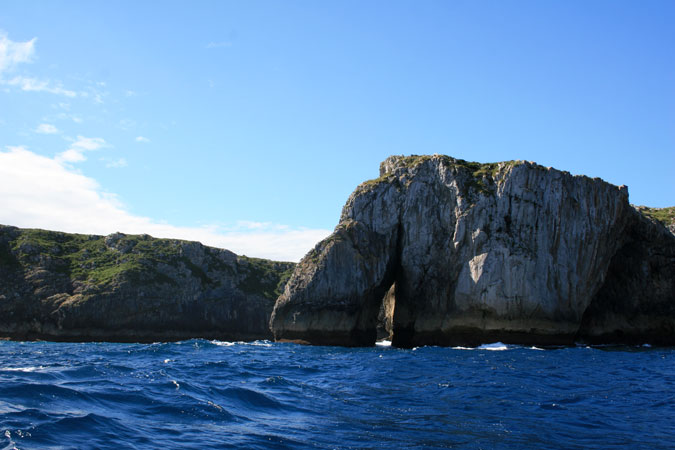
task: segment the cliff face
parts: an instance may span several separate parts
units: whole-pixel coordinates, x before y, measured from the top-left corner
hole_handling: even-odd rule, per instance
[[[151,238],[146,235],[134,236],[117,233],[106,237],[71,234],[0,226],[0,336],[21,339],[144,341],[171,340],[199,337],[232,340],[271,339],[268,323],[274,302],[294,265],[238,256],[229,251],[207,247],[195,242]]]
[[[604,284],[595,296],[590,306],[585,313],[579,332],[579,338],[587,342],[596,343],[609,343],[622,342],[636,344],[648,343],[666,345],[675,345],[675,235],[675,228],[672,224],[667,229],[667,221],[658,222],[650,215],[640,214],[639,209],[629,214],[629,223],[618,250],[611,260]]]
[[[582,319],[586,325],[583,335],[601,339],[617,334],[607,323],[614,319],[588,310],[603,310],[616,299],[605,279],[616,281],[618,268],[628,259],[649,256],[660,274],[658,305],[674,303],[672,256],[657,254],[662,243],[672,243],[674,238],[663,226],[642,218],[628,203],[626,190],[601,181],[520,161],[494,164],[479,164],[436,155],[388,158],[381,165],[379,178],[360,185],[347,201],[334,233],[315,247],[299,264],[276,304],[270,323],[276,339],[301,341],[315,344],[370,345],[375,341],[378,312],[388,310],[393,343],[398,346],[475,344],[498,340],[517,343],[570,344],[579,336]],[[630,286],[654,286],[653,276],[649,273],[637,275]],[[646,255],[635,256],[630,242],[639,247],[642,236],[650,242]],[[382,307],[383,298],[395,284],[393,306]],[[627,303],[644,305],[640,287],[634,287],[635,297]],[[658,240],[650,240],[649,233],[659,234]]]

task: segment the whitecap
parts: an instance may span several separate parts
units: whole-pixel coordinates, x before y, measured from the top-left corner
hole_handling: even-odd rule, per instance
[[[508,350],[509,348],[507,345],[501,342],[496,342],[494,343],[484,344],[477,347],[461,347],[463,346],[452,347],[452,349],[459,350],[480,350],[499,351]]]
[[[508,350],[508,346],[505,344],[501,342],[494,342],[496,343],[483,344],[476,349],[495,351],[499,351]]]
[[[215,345],[220,346],[233,346],[237,344],[237,342],[220,341],[216,340],[211,340],[210,342]]]
[[[0,370],[5,371],[27,372],[33,372],[38,371],[44,369],[44,367],[42,366],[28,366],[26,367],[8,367],[0,368]]]

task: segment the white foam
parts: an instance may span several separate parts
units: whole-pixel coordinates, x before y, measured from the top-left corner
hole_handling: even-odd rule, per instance
[[[494,351],[499,351],[508,350],[508,346],[507,345],[500,342],[495,342],[497,343],[484,344],[478,347],[478,349]]]
[[[498,351],[502,351],[510,349],[507,345],[501,342],[496,342],[494,343],[484,344],[477,347],[460,347],[462,346],[451,347],[456,350],[481,350]]]
[[[233,346],[237,344],[237,342],[220,341],[216,340],[212,340],[211,343],[218,346]]]
[[[392,342],[388,340],[383,340],[382,341],[378,341],[374,344],[377,346],[384,347],[390,347],[392,344]]]
[[[223,346],[246,345],[257,346],[268,347],[272,347],[273,343],[267,340],[258,340],[250,342],[240,341],[233,342],[214,340],[209,341],[215,345],[219,346]]]
[[[33,372],[38,371],[44,369],[44,367],[42,366],[28,366],[26,367],[8,367],[0,368],[0,370],[5,371],[27,372]]]

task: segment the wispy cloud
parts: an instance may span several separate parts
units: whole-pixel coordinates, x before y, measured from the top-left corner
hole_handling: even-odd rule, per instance
[[[77,97],[77,92],[63,88],[60,84],[56,85],[52,84],[50,80],[41,80],[34,78],[21,76],[17,76],[8,80],[0,80],[0,83],[11,86],[18,86],[22,91],[44,92],[71,97]]]
[[[61,120],[71,120],[76,123],[81,123],[84,121],[79,116],[72,114],[64,113],[60,113],[55,117]]]
[[[60,163],[72,163],[81,162],[86,160],[85,152],[97,150],[102,147],[107,145],[103,138],[90,138],[79,136],[77,138],[66,151],[59,153],[55,158],[56,161]]]
[[[35,131],[40,134],[54,134],[59,132],[59,130],[53,125],[45,123],[43,123],[38,126]]]
[[[0,85],[16,87],[24,91],[43,92],[70,97],[77,97],[77,92],[65,88],[59,83],[55,83],[49,80],[38,79],[30,76],[18,75],[5,79],[4,75],[12,72],[21,64],[32,62],[35,51],[36,38],[23,42],[16,42],[8,38],[6,32],[0,31]]]
[[[156,237],[174,238],[200,241],[204,244],[229,249],[237,253],[279,260],[297,261],[320,240],[329,234],[331,230],[296,228],[268,223],[240,222],[230,228],[214,226],[192,227],[181,227],[160,223],[149,218],[131,214],[114,194],[106,193],[95,180],[80,173],[57,158],[50,158],[36,154],[22,147],[8,147],[6,151],[0,151],[0,196],[3,200],[3,206],[0,210],[0,223],[23,227],[42,228],[71,232],[93,234],[107,234],[117,231],[133,234],[147,233]]]
[[[150,139],[142,136],[139,136],[135,138],[135,141],[141,143],[149,143],[150,141]]]
[[[207,49],[220,48],[225,48],[230,47],[232,46],[232,42],[227,41],[215,42],[211,41],[213,42],[209,42],[206,46]]]
[[[105,166],[108,168],[122,168],[127,166],[128,164],[125,158],[114,159],[104,158],[101,160],[105,161]]]
[[[35,52],[35,46],[36,38],[23,42],[16,42],[9,39],[4,31],[0,31],[0,73],[14,69],[18,64],[30,62]]]
[[[124,118],[119,121],[118,126],[121,130],[128,131],[136,127],[136,123],[133,119]]]

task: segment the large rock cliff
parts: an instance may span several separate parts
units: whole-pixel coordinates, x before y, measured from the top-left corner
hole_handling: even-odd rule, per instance
[[[0,337],[23,339],[127,341],[150,341],[173,340],[201,337],[229,340],[271,339],[268,323],[273,305],[294,264],[238,256],[229,251],[207,247],[195,242],[152,238],[146,235],[135,236],[118,233],[106,237],[82,235],[0,226]]]
[[[373,345],[379,320],[384,314],[395,346],[476,344],[497,341],[540,344],[569,344],[584,337],[596,342],[621,340],[623,334],[637,340],[648,335],[675,343],[673,304],[675,295],[675,238],[663,225],[643,217],[629,205],[627,188],[522,161],[482,164],[436,155],[387,158],[380,166],[380,178],[362,183],[348,199],[335,232],[310,251],[296,268],[274,308],[271,327],[276,339],[320,344]],[[626,264],[648,266],[634,272]],[[632,317],[634,311],[641,311],[637,323]],[[651,319],[663,316],[657,326]]]

